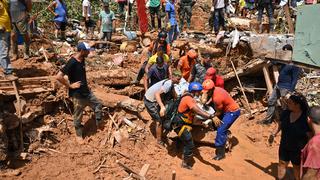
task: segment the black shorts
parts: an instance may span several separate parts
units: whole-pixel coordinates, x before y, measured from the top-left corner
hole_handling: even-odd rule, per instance
[[[290,162],[295,165],[300,165],[301,157],[301,152],[300,150],[296,151],[297,150],[291,151],[293,150],[287,150],[287,149],[280,146],[279,149],[279,159],[286,162]]]
[[[95,22],[91,19],[89,17],[89,19],[87,22],[84,17],[85,26],[86,28],[90,28],[95,26]]]
[[[55,21],[56,30],[57,29],[63,31],[67,30],[66,29],[67,24],[68,23],[64,22]]]
[[[160,11],[160,5],[156,7],[149,7],[149,11],[151,15],[157,14],[158,15]]]
[[[151,102],[144,97],[144,103],[146,108],[148,112],[152,118],[154,120],[158,122],[162,122],[162,118],[160,116],[160,108],[157,102]]]

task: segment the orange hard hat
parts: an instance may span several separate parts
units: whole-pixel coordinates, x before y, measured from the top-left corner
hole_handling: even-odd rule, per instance
[[[205,80],[202,84],[203,88],[204,93],[205,92],[214,88],[215,86],[214,82],[210,79]]]
[[[197,52],[194,50],[192,49],[187,52],[187,56],[188,56],[192,59],[196,59],[198,56]]]

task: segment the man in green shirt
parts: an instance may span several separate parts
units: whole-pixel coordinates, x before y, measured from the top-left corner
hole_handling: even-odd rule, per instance
[[[109,9],[109,3],[105,2],[103,4],[104,8],[105,9],[101,11],[99,15],[98,29],[103,33],[102,38],[103,41],[111,41],[112,33],[113,32],[115,32],[115,17],[114,12]],[[109,48],[108,45],[107,48]]]
[[[155,24],[155,15],[157,15],[158,27],[156,28],[161,29],[161,23],[160,6],[160,0],[150,0],[149,9],[150,14],[151,18],[151,21],[153,30],[156,29]]]

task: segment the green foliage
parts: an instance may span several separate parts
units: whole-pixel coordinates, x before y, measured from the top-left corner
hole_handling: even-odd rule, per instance
[[[48,10],[47,11],[43,11],[53,1],[43,1],[45,2],[41,2],[33,3],[32,15],[37,13],[40,12],[42,13],[38,16],[37,21],[40,26],[45,25],[49,22],[52,22],[54,18],[53,14]],[[71,19],[76,19],[81,21],[82,19],[82,0],[65,0],[66,6],[67,4],[68,18]],[[98,15],[101,9],[101,4],[102,0],[91,0],[91,5],[92,17],[95,21],[96,20],[98,19]],[[113,2],[110,3],[110,7],[115,13],[117,9],[117,3]]]

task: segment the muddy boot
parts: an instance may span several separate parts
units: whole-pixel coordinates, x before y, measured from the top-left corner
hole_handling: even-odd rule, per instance
[[[263,32],[263,24],[261,22],[259,25],[259,34],[262,34]]]
[[[192,168],[191,161],[193,156],[192,155],[188,156],[185,156],[184,154],[182,163],[181,167],[184,168],[191,170]]]
[[[218,146],[220,147],[216,147],[216,155],[213,159],[217,161],[218,161],[225,158],[225,146]]]
[[[24,60],[26,60],[30,58],[30,55],[29,44],[25,44],[24,54],[24,58],[23,56]]]
[[[12,60],[17,60],[18,58],[18,46],[14,44],[12,46]]]

